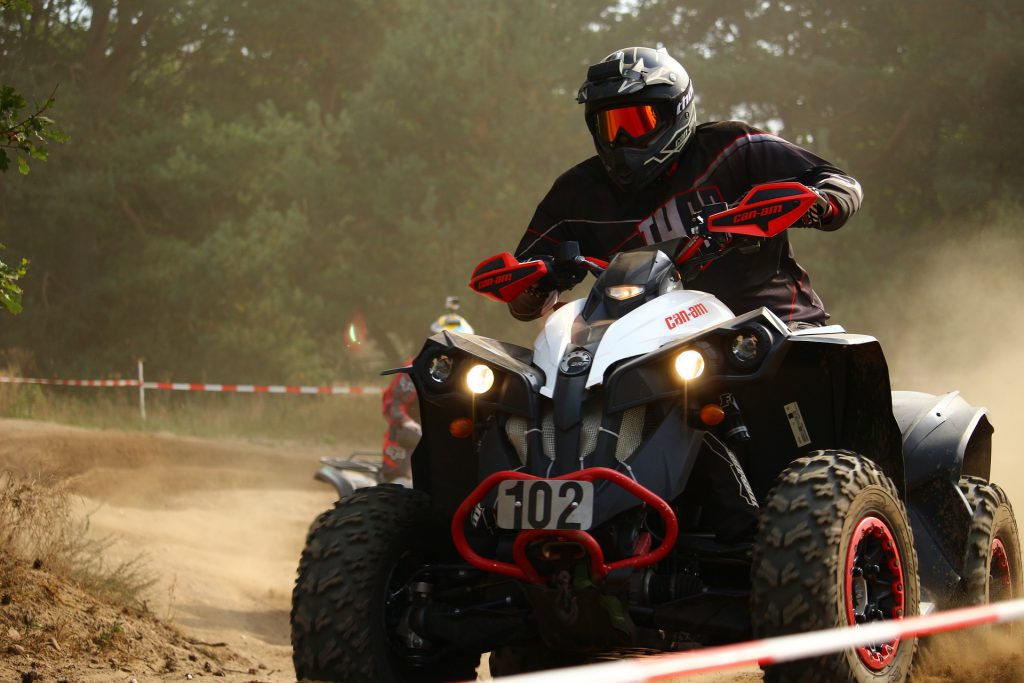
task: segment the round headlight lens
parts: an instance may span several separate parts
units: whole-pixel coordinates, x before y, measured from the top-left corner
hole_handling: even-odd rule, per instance
[[[741,331],[734,339],[731,348],[731,352],[735,360],[741,365],[748,365],[754,363],[758,357],[760,351],[759,346],[759,341],[757,335],[746,331]]]
[[[728,347],[728,358],[730,363],[742,371],[747,372],[753,371],[762,363],[772,347],[772,335],[763,325],[755,323],[736,330]]]
[[[482,394],[490,390],[494,382],[494,372],[487,366],[482,364],[478,364],[471,367],[466,375],[466,384],[468,389],[474,394]]]
[[[444,383],[450,378],[454,367],[454,362],[452,358],[445,354],[440,354],[431,359],[428,369],[428,373],[431,379],[438,383]]]
[[[676,358],[675,363],[675,369],[678,375],[685,381],[689,381],[695,379],[701,375],[705,367],[705,360],[701,353],[691,349],[682,351]]]

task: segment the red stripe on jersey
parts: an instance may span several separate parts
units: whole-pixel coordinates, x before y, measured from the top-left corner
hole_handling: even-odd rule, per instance
[[[545,233],[541,233],[533,229],[527,228],[527,233],[536,235],[540,238],[550,242],[554,244],[560,244],[561,242],[549,236]]]

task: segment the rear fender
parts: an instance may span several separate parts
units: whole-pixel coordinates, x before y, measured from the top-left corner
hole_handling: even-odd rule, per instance
[[[956,391],[938,396],[917,392],[893,391],[893,410],[902,434],[907,467],[908,488],[913,488],[935,477],[944,478],[955,487],[963,474],[989,480],[991,467],[991,438],[994,431],[985,409],[969,405]]]
[[[330,467],[321,467],[314,476],[314,479],[332,485],[337,491],[339,498],[343,498],[352,494],[356,487],[342,472]]]
[[[902,431],[908,479],[908,506],[917,544],[922,585],[940,605],[946,605],[958,585],[964,569],[972,510],[958,487],[959,479],[966,474],[989,480],[991,465],[991,438],[994,431],[984,408],[970,406],[956,391],[940,396],[914,392],[893,392],[894,413]]]

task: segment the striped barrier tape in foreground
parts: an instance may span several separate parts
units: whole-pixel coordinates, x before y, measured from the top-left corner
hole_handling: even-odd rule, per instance
[[[63,379],[47,379],[12,377],[0,377],[0,383],[92,387],[140,387],[146,390],[161,390],[248,393],[293,394],[337,395],[366,395],[381,394],[383,390],[380,386],[300,386],[278,385],[216,384],[141,381],[136,379],[75,380]]]
[[[929,615],[780,637],[696,650],[513,676],[499,680],[510,683],[563,683],[567,681],[584,680],[588,683],[646,683],[693,674],[727,670],[755,664],[768,665],[828,654],[881,642],[889,642],[895,639],[929,635],[981,625],[1024,619],[1024,598],[1011,601],[935,613]]]

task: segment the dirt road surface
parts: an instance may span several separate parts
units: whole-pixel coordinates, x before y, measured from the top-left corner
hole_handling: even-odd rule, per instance
[[[295,680],[290,658],[288,613],[296,566],[308,524],[335,500],[330,488],[311,479],[320,455],[339,455],[339,451],[291,444],[201,440],[168,435],[88,430],[32,421],[0,420],[0,470],[54,473],[67,480],[80,497],[81,512],[89,516],[93,536],[117,538],[109,551],[112,562],[142,555],[156,582],[146,595],[151,612],[180,626],[191,639],[236,653],[222,668],[226,676],[213,679],[235,683],[290,683]],[[92,683],[102,681],[185,681],[185,667],[168,674],[144,662],[116,671],[79,670],[74,680]],[[738,673],[686,679],[703,683],[753,683],[762,679],[757,670],[747,669]]]
[[[1,422],[0,466],[26,471],[54,472],[68,479],[74,492],[81,496],[81,511],[89,516],[93,536],[117,538],[109,550],[112,562],[141,556],[157,581],[147,594],[148,605],[156,615],[174,621],[195,639],[210,643],[224,643],[260,671],[259,680],[271,683],[295,680],[290,660],[288,617],[291,588],[306,529],[315,516],[334,502],[329,488],[312,480],[318,455],[327,454],[311,448],[221,441],[214,442],[163,435],[92,431],[36,422],[5,420]],[[254,680],[245,670],[238,680]],[[183,674],[167,678],[182,681]]]

